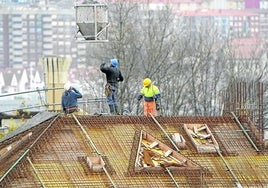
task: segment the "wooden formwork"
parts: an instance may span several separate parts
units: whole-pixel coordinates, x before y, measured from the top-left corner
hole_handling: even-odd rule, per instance
[[[200,170],[200,167],[196,164],[191,161],[189,161],[186,157],[169,147],[146,132],[145,131],[141,131],[139,142],[138,150],[136,158],[135,166],[135,170],[138,172],[146,171],[155,172],[159,171],[162,172],[164,168],[170,168],[168,169],[172,171],[181,170],[179,171],[186,170]]]
[[[191,141],[199,153],[216,153],[218,149],[219,151],[219,146],[217,142],[212,133],[206,124],[184,124],[184,129],[189,137]]]
[[[53,88],[49,90],[46,93],[47,102],[50,104],[60,104],[61,102],[61,98],[62,94],[64,91],[63,87],[64,85],[68,80],[68,71],[71,64],[71,58],[52,56],[50,57],[45,57],[41,59],[40,60],[41,63],[46,74],[45,82],[47,88]],[[61,105],[50,105],[48,110],[58,111],[62,110],[61,109]],[[58,89],[61,88],[63,89]]]

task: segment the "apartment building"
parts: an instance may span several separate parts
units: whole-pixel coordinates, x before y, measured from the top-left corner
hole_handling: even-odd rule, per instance
[[[179,17],[184,20],[184,23],[189,23],[194,26],[192,30],[194,31],[195,25],[205,25],[208,23],[218,29],[218,31],[223,38],[228,37],[236,38],[251,37],[258,37],[260,34],[260,15],[256,12],[245,10],[213,10],[199,11],[177,11]]]
[[[32,1],[20,0],[16,1],[2,0],[2,5],[0,8],[0,67],[15,67],[26,66],[30,64],[37,64],[40,57],[51,55],[71,56],[74,64],[80,63],[85,60],[86,45],[82,43],[76,43],[74,36],[76,31],[75,14],[73,7],[69,4],[69,8],[52,8],[53,5],[45,6],[39,6],[45,2],[39,1]],[[268,7],[268,0],[152,0],[150,4],[151,9],[161,8],[160,4],[168,3],[172,3],[174,9],[179,12],[179,15],[190,17],[195,17],[195,19],[212,19],[221,27],[224,34],[228,28],[235,32],[243,31],[243,35],[247,36],[251,35],[255,36],[258,34],[262,37],[267,38],[268,24],[268,17],[266,11]],[[55,5],[55,1],[48,1],[51,4]],[[139,0],[139,2],[145,3],[148,1]],[[22,6],[14,6],[16,5],[24,5]]]
[[[78,43],[74,37],[76,33],[75,10],[72,3],[68,2],[59,4],[55,1],[43,1],[39,0],[35,1],[19,0],[14,1],[8,0],[0,0],[1,4],[0,9],[0,68],[6,67],[15,68],[26,68],[39,66],[39,59],[45,56],[49,56],[54,55],[68,57],[72,57],[72,67],[86,62],[87,58],[86,52],[87,50],[87,43]],[[153,9],[158,9],[166,3],[172,3],[174,10],[179,17],[192,22],[196,24],[200,24],[205,21],[211,22],[218,27],[222,37],[232,34],[233,37],[259,37],[264,39],[268,39],[268,0],[151,0],[148,8]],[[142,0],[137,0],[141,7],[143,3],[148,5],[148,1]]]
[[[1,30],[0,39],[0,67],[14,67],[12,68],[26,67],[30,65],[38,65],[39,59],[44,56],[49,56],[54,55],[71,57],[74,64],[77,63],[78,52],[83,54],[83,50],[85,50],[85,44],[77,44],[74,35],[76,31],[75,14],[73,9],[60,10],[46,9],[31,7],[8,7],[0,7],[0,32]]]

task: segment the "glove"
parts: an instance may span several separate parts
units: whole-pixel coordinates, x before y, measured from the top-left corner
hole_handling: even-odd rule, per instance
[[[143,96],[140,94],[137,96],[137,100],[140,101],[141,100]]]
[[[100,65],[100,69],[103,69],[104,68],[106,63],[103,63]]]
[[[156,110],[159,111],[160,109],[160,104],[156,103]]]

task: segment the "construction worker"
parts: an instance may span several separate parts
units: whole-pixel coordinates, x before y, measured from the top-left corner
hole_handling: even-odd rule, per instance
[[[137,97],[138,102],[139,101],[143,98],[144,100],[144,114],[145,116],[149,116],[151,113],[153,116],[157,116],[157,105],[158,107],[157,101],[160,97],[160,92],[157,86],[153,85],[151,80],[149,78],[145,78],[143,81],[143,87]]]
[[[67,114],[74,113],[72,112],[77,112],[79,111],[77,101],[78,98],[82,98],[82,95],[78,90],[71,86],[71,84],[67,82],[64,86],[65,91],[64,92],[62,95],[62,100],[61,102],[63,111]]]
[[[118,67],[118,60],[116,59],[111,59],[110,64],[111,65],[106,65],[106,63],[101,64],[100,66],[100,70],[104,73],[106,74],[106,78],[107,82],[105,86],[105,94],[107,98],[108,106],[109,104],[110,113],[114,115],[119,115],[118,104],[117,98],[118,86],[118,82],[122,82],[124,79],[121,72],[117,67]]]

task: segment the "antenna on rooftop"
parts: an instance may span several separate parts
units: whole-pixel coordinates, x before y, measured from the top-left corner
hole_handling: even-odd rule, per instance
[[[85,0],[87,1],[78,2],[75,4],[76,22],[76,28],[77,28],[76,32],[75,37],[78,42],[108,42],[108,28],[109,24],[108,17],[108,9],[107,5],[103,3],[99,3],[98,1],[90,0]]]

